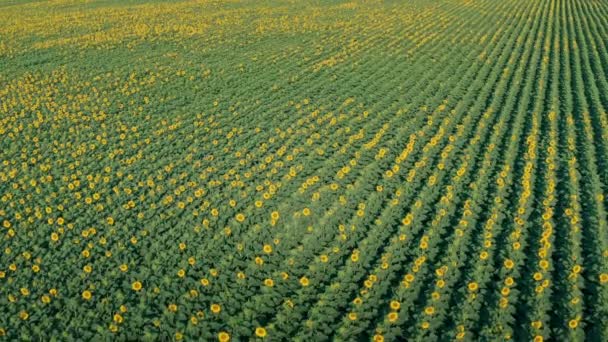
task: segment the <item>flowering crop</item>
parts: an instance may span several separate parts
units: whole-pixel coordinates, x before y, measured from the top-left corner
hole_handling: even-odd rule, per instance
[[[117,0],[79,2],[10,0],[0,6],[0,340],[263,340],[360,341],[527,340],[608,340],[608,208],[608,3],[578,0],[315,1]]]

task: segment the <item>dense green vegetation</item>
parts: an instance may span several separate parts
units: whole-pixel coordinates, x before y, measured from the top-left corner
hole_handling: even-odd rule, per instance
[[[7,1],[0,5],[0,340],[243,340],[256,339],[310,341],[479,340],[608,340],[608,112],[608,2],[581,0],[248,1],[113,1]]]

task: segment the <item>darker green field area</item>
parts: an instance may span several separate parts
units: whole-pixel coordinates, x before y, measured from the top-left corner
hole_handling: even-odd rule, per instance
[[[608,2],[583,0],[307,1],[142,1],[9,1],[0,4],[0,340],[108,340],[435,341],[608,340],[608,198]]]

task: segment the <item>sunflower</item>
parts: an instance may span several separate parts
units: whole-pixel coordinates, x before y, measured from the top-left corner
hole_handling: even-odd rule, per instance
[[[390,308],[393,310],[399,310],[401,305],[399,301],[393,300],[390,303]]]
[[[226,332],[223,331],[218,334],[218,340],[221,342],[226,342],[230,341],[230,335]]]
[[[398,314],[396,312],[392,312],[387,315],[387,317],[388,321],[392,323],[396,322],[398,318]]]
[[[82,292],[82,298],[86,300],[90,300],[92,297],[92,293],[90,291],[86,290]]]
[[[113,319],[113,321],[119,324],[121,324],[124,320],[122,316],[123,315],[121,315],[117,313],[118,314],[114,314]]]
[[[140,281],[136,281],[132,283],[132,289],[135,291],[139,291],[141,290],[143,286],[141,282]]]
[[[478,288],[478,284],[475,282],[470,282],[468,285],[468,287],[469,291],[473,292],[477,290]]]
[[[261,327],[257,327],[255,330],[255,335],[258,337],[263,338],[267,336],[267,332],[265,328]]]
[[[269,254],[272,252],[272,246],[269,244],[265,244],[263,247],[263,249],[264,253]]]

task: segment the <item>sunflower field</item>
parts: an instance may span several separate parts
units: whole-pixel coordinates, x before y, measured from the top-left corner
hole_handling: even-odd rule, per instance
[[[92,0],[5,0],[0,2],[0,341],[394,341],[608,341],[608,2],[601,0],[265,0]]]

